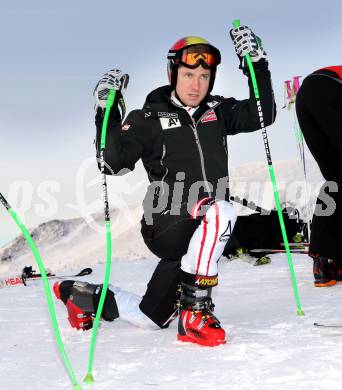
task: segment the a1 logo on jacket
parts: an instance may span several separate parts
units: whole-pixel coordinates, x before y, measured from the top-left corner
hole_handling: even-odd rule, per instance
[[[180,127],[181,127],[181,124],[179,119],[177,118],[162,118],[164,117],[160,118],[159,119],[163,130],[165,130]]]

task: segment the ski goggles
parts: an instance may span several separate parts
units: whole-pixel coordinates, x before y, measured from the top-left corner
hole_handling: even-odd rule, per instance
[[[178,55],[173,59],[175,63],[181,64],[187,67],[191,68],[195,68],[201,65],[206,68],[209,69],[216,67],[221,61],[221,57],[219,51],[215,48],[211,46],[207,45],[195,45],[186,48],[180,51]]]

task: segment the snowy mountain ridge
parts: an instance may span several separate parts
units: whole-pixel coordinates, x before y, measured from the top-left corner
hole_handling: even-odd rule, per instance
[[[64,220],[60,220],[56,219],[45,222],[39,225],[35,228],[31,229],[30,233],[35,243],[39,246],[49,244],[47,245],[52,245],[59,239],[61,239],[66,236],[72,232],[72,230],[77,229],[82,223],[82,219],[77,218],[77,219]],[[11,242],[2,248],[0,252],[0,262],[9,261],[19,256],[24,254],[27,250],[27,244],[22,234]]]
[[[55,272],[66,270],[86,264],[91,265],[105,262],[106,254],[106,238],[104,232],[103,212],[102,210],[88,219],[80,218],[74,219],[54,220],[41,224],[30,231],[43,260],[45,266]],[[119,210],[111,209],[112,229],[112,260],[125,259],[129,260],[140,259],[153,256],[145,245],[140,233],[140,220],[142,213],[142,206],[137,206],[129,208],[130,218],[126,218]],[[36,268],[35,260],[30,249],[21,235],[0,250],[0,275],[8,275],[9,271],[14,274],[20,272],[24,266],[32,265]]]

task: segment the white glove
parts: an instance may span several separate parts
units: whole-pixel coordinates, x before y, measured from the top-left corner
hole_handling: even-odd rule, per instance
[[[261,59],[265,59],[267,55],[262,46],[262,42],[260,38],[256,36],[250,28],[246,26],[241,26],[230,30],[230,35],[235,47],[235,50],[241,62],[241,67],[245,67],[246,63],[244,58],[247,53],[249,53],[252,62],[257,62]]]
[[[124,74],[121,70],[113,69],[104,74],[97,84],[94,90],[93,94],[96,100],[96,107],[106,108],[107,101],[109,90],[113,90],[120,91],[121,94],[121,98],[128,84],[129,78],[128,74]]]

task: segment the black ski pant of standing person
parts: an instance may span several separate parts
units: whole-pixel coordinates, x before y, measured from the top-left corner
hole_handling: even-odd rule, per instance
[[[314,74],[305,78],[299,90],[296,100],[296,109],[299,123],[308,147],[316,161],[326,182],[321,189],[316,204],[312,225],[310,248],[310,256],[325,256],[337,260],[341,260],[342,256],[338,247],[339,242],[342,238],[341,215],[342,201],[341,197],[342,173],[342,83],[327,76]]]

